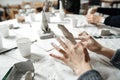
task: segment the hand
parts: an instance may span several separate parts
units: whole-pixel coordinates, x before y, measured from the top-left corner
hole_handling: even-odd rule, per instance
[[[95,24],[96,25],[100,25],[101,23],[101,19],[102,21],[103,17],[91,14],[90,15],[86,15],[86,16],[88,23]]]
[[[21,23],[25,22],[25,17],[23,16],[18,16],[17,19],[17,21]]]
[[[60,39],[59,38],[57,39],[59,43],[60,43],[63,48],[64,49],[59,48],[59,47],[52,43],[52,46],[64,56],[53,55],[55,54],[51,54],[49,55],[60,60],[67,64],[68,66],[72,68],[75,73],[80,76],[82,74],[89,70],[91,70],[90,61],[89,63],[90,60],[87,50],[83,47],[81,43],[79,43],[75,45],[70,42],[71,41],[66,41],[66,43],[65,43]]]
[[[113,58],[112,57],[115,53],[115,51],[113,49],[107,48],[98,43],[97,41],[93,39],[90,35],[85,32],[83,32],[79,34],[79,37],[83,46],[88,49],[99,54],[101,54],[109,58]]]
[[[88,8],[87,15],[94,14],[97,10],[98,7],[93,7],[89,9]]]
[[[91,51],[95,52],[99,52],[102,48],[102,45],[101,45],[95,40],[87,33],[85,32],[83,32],[79,34],[79,39],[80,37],[81,42],[85,48],[87,48]]]

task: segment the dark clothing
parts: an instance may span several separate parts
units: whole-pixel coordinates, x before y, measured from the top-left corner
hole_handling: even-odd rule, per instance
[[[99,8],[98,7],[97,12],[104,14],[106,14],[112,16],[120,15],[120,8]]]
[[[2,21],[3,11],[0,11],[0,23]]]
[[[95,70],[92,70],[88,71],[79,77],[78,80],[103,80],[103,79],[99,73],[100,72],[98,72]]]
[[[108,25],[109,26],[113,26],[119,28],[120,28],[120,8],[98,8],[97,11],[98,12],[103,14],[110,15],[108,18],[107,16],[104,22],[104,24]]]
[[[93,6],[94,5],[99,5],[100,7],[101,3],[101,0],[89,0],[89,5]]]
[[[104,20],[104,24],[111,26],[113,26],[119,28],[120,28],[120,15],[116,15],[118,16],[112,16],[106,17],[105,22]]]
[[[103,79],[99,73],[100,72],[98,72],[95,70],[92,70],[88,71],[79,77],[78,80],[103,80]],[[118,49],[115,54],[115,56],[114,54],[110,61],[116,68],[120,69],[120,49]]]
[[[79,14],[80,6],[80,0],[62,0],[60,1],[62,1],[63,7],[66,11],[71,12],[74,14]],[[59,8],[59,2],[60,0],[59,0],[58,1],[58,10]]]
[[[116,68],[120,69],[120,49],[118,49],[115,54],[115,56],[114,54],[110,61]]]

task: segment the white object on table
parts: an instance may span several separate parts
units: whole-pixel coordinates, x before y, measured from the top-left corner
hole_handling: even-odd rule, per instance
[[[31,55],[31,42],[29,38],[19,38],[21,39],[17,39],[16,43],[17,41],[17,45],[22,56],[25,57],[30,57]]]
[[[37,56],[35,57],[39,58],[37,62],[34,62],[35,71],[36,75],[35,76],[35,80],[46,80],[50,79],[63,80],[76,80],[76,75],[72,72],[70,68],[63,63],[58,60],[54,59],[49,56],[49,53],[55,53],[56,55],[60,53],[58,52],[52,47],[50,43],[53,42],[58,42],[54,39],[50,39],[43,41],[39,39],[38,43],[36,42],[33,46],[32,44],[31,52],[35,54],[33,55],[37,54]],[[100,73],[105,80],[120,80],[119,74],[120,76],[120,71],[113,66],[111,64],[108,59],[107,59],[103,56],[95,54],[96,53],[89,52],[89,53],[91,57],[91,62],[94,69],[100,72]],[[0,55],[0,63],[5,65],[0,66],[0,80],[2,80],[3,77],[10,67],[15,63],[26,60],[26,59],[21,56],[20,55],[18,50],[14,50],[10,52],[2,55]],[[30,28],[28,25],[18,24],[17,25],[20,26],[20,29],[16,30],[13,31],[17,33],[16,37],[17,36],[21,35],[21,37],[28,37],[34,39],[36,39],[37,32],[35,34],[34,30],[36,31],[40,28],[41,21],[32,23],[32,27]],[[98,31],[97,27],[93,26],[94,25],[89,25],[84,27],[74,28],[70,26],[70,24],[63,21],[63,25],[65,23],[68,30],[74,34],[74,35],[80,33],[79,31],[80,31],[83,29],[88,32],[91,33],[98,33]],[[118,42],[120,41],[119,37],[118,39],[103,39],[97,40],[101,43],[103,43],[103,45],[116,50],[120,45]],[[75,15],[71,15],[67,17],[74,17],[76,16],[78,20],[79,26],[81,26],[83,22],[84,23],[88,23],[85,20],[85,16]],[[53,25],[52,23],[50,27],[52,31],[59,35],[61,35],[61,33],[59,29],[55,29],[58,27]],[[4,24],[9,23],[16,25],[16,20],[10,20],[6,21],[0,22],[0,24]],[[12,39],[7,39],[9,43],[9,45],[7,44],[4,45],[8,46],[13,46],[13,43],[11,43]],[[43,49],[47,49],[48,48],[52,48],[53,50],[47,52],[47,51]],[[54,24],[56,24],[56,25],[60,22],[58,22]],[[39,44],[42,47],[38,47]],[[36,28],[38,29],[35,30],[35,28]],[[116,31],[117,30],[113,31],[116,32]],[[43,55],[45,56],[40,56]],[[113,74],[114,71],[114,76]],[[39,16],[38,18],[40,18]],[[112,30],[114,30],[113,28]],[[111,67],[108,67],[109,66]]]
[[[77,19],[75,18],[71,18],[71,26],[74,28],[78,27],[77,26]]]
[[[0,51],[3,47],[2,38],[0,35]]]
[[[9,37],[9,25],[5,24],[4,25],[0,25],[0,32],[1,36],[5,37],[3,38]]]

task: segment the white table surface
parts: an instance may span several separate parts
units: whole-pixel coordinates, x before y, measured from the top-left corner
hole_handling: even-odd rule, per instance
[[[32,22],[31,23],[32,27],[31,28],[29,24],[25,24],[17,23],[16,19],[12,19],[14,20],[3,21],[5,22],[0,22],[0,25],[9,24],[13,24],[14,26],[18,26],[21,28],[17,30],[9,30],[10,32],[10,36],[14,36],[14,38],[3,38],[3,44],[5,48],[11,48],[15,46],[16,46],[16,39],[22,37],[28,37],[32,40],[30,41],[38,40],[36,43],[32,44],[31,49],[32,57],[31,59],[34,63],[33,62],[34,66],[36,75],[35,76],[35,80],[74,80],[77,78],[70,68],[63,63],[49,56],[50,53],[59,54],[50,44],[52,43],[50,42],[54,42],[59,45],[59,43],[53,38],[54,39],[41,40],[39,39],[38,32],[40,29],[41,23],[40,21]],[[76,38],[78,34],[83,31],[87,31],[89,34],[94,35],[99,35],[99,31],[103,28],[99,28],[99,29],[92,25],[87,23],[85,17],[81,15],[67,15],[67,17],[66,19],[73,17],[77,19],[78,19],[78,21],[77,28],[73,28],[70,24],[70,20],[65,20],[66,22],[63,21],[59,22],[56,17],[51,17],[51,23],[49,23],[49,25],[51,29],[56,35],[61,36],[63,35],[59,29],[57,28],[57,24],[64,24],[69,31],[73,33]],[[117,77],[120,75],[120,71],[112,66],[109,62],[109,61],[110,60],[103,56],[95,54],[95,53],[89,51],[91,58],[91,62],[94,69],[98,70],[105,80],[120,80],[120,77]],[[0,57],[0,80],[1,80],[6,73],[10,68],[12,66],[17,62],[26,61],[27,59],[22,57],[18,49],[16,49],[4,54],[1,54]],[[95,39],[103,45],[109,48],[118,49],[120,46],[120,42],[119,44],[120,38],[115,39],[115,38],[113,39]],[[114,33],[117,34],[119,33],[119,30],[114,28],[112,29],[108,27],[106,28],[109,29]],[[109,66],[111,67],[108,67]]]

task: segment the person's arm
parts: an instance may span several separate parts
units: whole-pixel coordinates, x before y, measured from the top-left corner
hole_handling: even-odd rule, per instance
[[[119,49],[115,52],[114,50],[107,48],[105,48],[102,50],[98,52],[105,56],[109,58],[110,58],[110,61],[116,68],[120,69],[120,49]]]
[[[120,8],[103,8],[99,7],[98,9],[97,7],[97,12],[104,14],[110,15],[114,16],[112,15],[120,15]]]
[[[83,32],[79,34],[79,37],[81,41],[85,48],[89,49],[91,51],[95,52],[95,53],[103,55],[109,58],[110,60],[115,53],[115,51],[113,49],[107,48],[98,43],[96,40],[87,33],[85,32]]]
[[[120,69],[120,49],[119,49],[116,51],[112,50],[114,49],[107,48],[98,43],[97,41],[93,39],[90,35],[85,32],[83,32],[79,34],[80,39],[82,42],[82,43],[84,46],[85,47],[91,51],[95,52],[95,53],[103,55],[109,58],[111,63],[117,68]]]
[[[80,76],[78,80],[85,80],[83,79],[87,80],[86,79],[87,76],[89,80],[92,79],[88,76],[90,76],[94,78],[94,76],[96,80],[98,78],[95,76],[101,77],[97,71],[92,70],[92,68],[90,64],[90,58],[89,56],[86,48],[84,48],[80,42],[74,45],[75,44],[73,44],[68,40],[67,40],[64,42],[60,39],[59,38],[57,39],[60,44],[61,44],[62,48],[60,48],[56,45],[52,43],[52,45],[56,50],[62,54],[62,56],[57,55],[53,54],[50,54],[50,56],[51,56],[62,61],[68,65],[72,70],[73,68],[73,70],[77,76]],[[101,80],[103,79],[99,79],[97,80]]]
[[[98,72],[95,70],[91,70],[89,71],[88,71],[80,76],[78,79],[79,80],[103,80],[103,79],[99,73],[100,72]]]
[[[104,23],[106,25],[112,26],[115,27],[120,28],[120,15],[116,15],[118,16],[110,16],[105,18]]]
[[[116,52],[112,49],[104,47],[103,46],[100,50],[96,51],[95,52],[99,54],[103,55],[109,58],[111,63],[117,68],[120,69],[120,50],[119,48]]]
[[[109,58],[110,60],[112,57],[115,53],[116,52],[112,49],[102,46],[100,47],[102,48],[94,52],[102,55],[103,55]]]
[[[92,14],[90,15],[85,16],[87,17],[87,21],[90,23],[98,25],[104,24],[110,26],[120,28],[120,15],[114,16],[104,17],[97,15]]]
[[[84,48],[81,42],[79,42],[75,44],[71,43],[69,40],[65,40],[65,41],[64,43],[61,39],[57,38],[57,41],[61,44],[62,48],[59,47],[53,43],[52,44],[52,45],[56,50],[62,54],[62,56],[57,55],[53,54],[50,54],[50,56],[60,60],[67,64],[72,70],[73,68],[73,70],[77,76],[79,76],[78,80],[92,80],[90,79],[95,80],[103,80],[100,74],[96,70],[92,70],[92,68],[90,64],[90,58],[86,48]]]
[[[116,68],[120,69],[120,49],[118,49],[112,57],[110,61]]]

